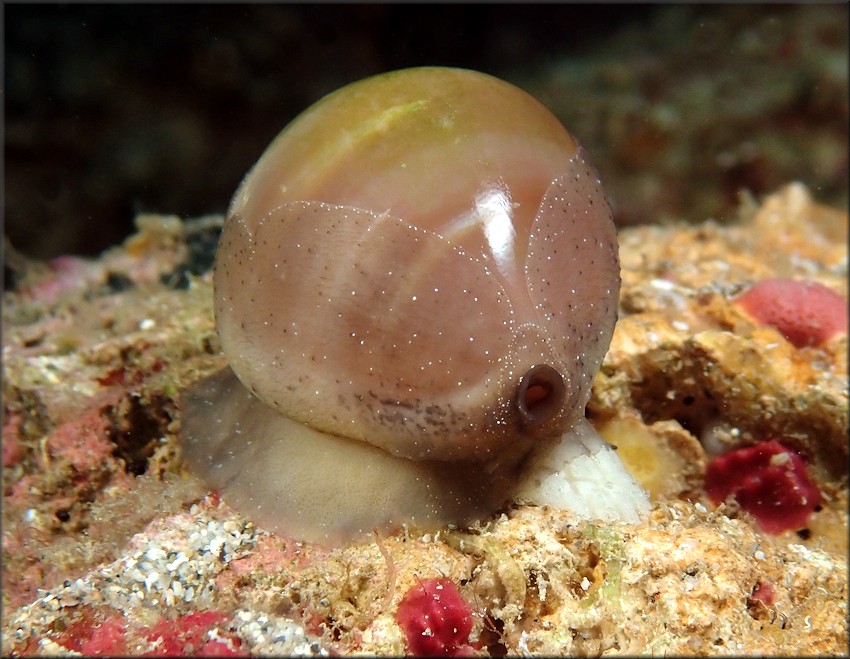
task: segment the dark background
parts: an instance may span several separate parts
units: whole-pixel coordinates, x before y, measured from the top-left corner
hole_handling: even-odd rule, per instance
[[[847,52],[846,7],[829,8],[845,21],[815,19],[793,7],[688,7],[617,5],[284,5],[5,5],[5,232],[14,246],[29,256],[47,258],[67,253],[94,255],[130,235],[137,212],[159,212],[187,217],[224,212],[238,182],[277,132],[298,113],[325,94],[349,82],[377,72],[417,65],[451,65],[479,69],[516,83],[542,99],[586,145],[613,194],[620,224],[675,218],[702,220],[706,213],[729,214],[740,186],[761,194],[796,177],[817,188],[828,202],[846,204],[847,149],[816,164],[793,155],[807,150],[793,145],[777,156],[768,138],[757,142],[756,159],[735,151],[751,132],[769,122],[776,132],[806,141],[811,121],[816,122],[826,146],[847,136],[846,74],[821,84],[817,67],[837,66],[826,55]],[[757,106],[743,122],[739,107],[711,108],[705,117],[684,113],[700,132],[652,118],[653,103],[667,102],[675,109],[677,90],[700,74],[714,85],[722,73],[755,63],[793,86],[790,97],[779,94],[774,115]],[[694,164],[694,172],[681,172],[682,151],[694,159],[729,154],[719,165]],[[717,190],[718,198],[694,207],[690,184]],[[754,62],[742,56],[748,30],[756,30]],[[824,58],[813,63],[805,39],[814,39]],[[612,44],[623,51],[612,65]],[[741,100],[758,91],[741,88]],[[738,47],[738,59],[724,54]],[[681,139],[695,139],[683,150]],[[802,83],[794,67],[804,69]]]

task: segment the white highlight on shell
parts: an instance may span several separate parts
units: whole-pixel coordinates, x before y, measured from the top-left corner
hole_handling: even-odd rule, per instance
[[[484,228],[484,232],[498,269],[505,277],[509,277],[516,267],[514,248],[516,241],[516,232],[513,225],[511,202],[509,191],[502,186],[492,186],[484,189],[475,199],[474,204],[475,212]]]

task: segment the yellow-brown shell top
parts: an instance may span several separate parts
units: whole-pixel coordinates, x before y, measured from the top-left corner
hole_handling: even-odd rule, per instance
[[[364,442],[404,461],[452,461],[459,473],[469,472],[464,463],[486,463],[491,473],[519,463],[535,444],[564,434],[582,418],[590,387],[613,333],[619,293],[619,269],[615,228],[599,179],[580,147],[548,110],[522,90],[485,74],[466,70],[428,67],[394,72],[362,80],[327,96],[296,118],[271,144],[236,191],[223,230],[215,268],[216,323],[228,362],[240,381],[274,413],[326,437]],[[222,454],[239,453],[245,432],[221,432]],[[190,418],[189,460],[205,430]]]

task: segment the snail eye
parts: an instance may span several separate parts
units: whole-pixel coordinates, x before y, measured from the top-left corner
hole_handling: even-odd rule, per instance
[[[532,367],[523,375],[517,388],[515,403],[525,428],[530,429],[541,426],[556,416],[562,410],[567,391],[563,378],[559,372],[549,365],[539,364]]]

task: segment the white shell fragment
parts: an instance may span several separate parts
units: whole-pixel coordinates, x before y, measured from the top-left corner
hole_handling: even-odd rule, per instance
[[[570,511],[579,519],[597,519],[609,522],[638,523],[650,508],[648,495],[627,470],[613,448],[603,440],[586,420],[582,419],[557,442],[537,450],[531,457],[516,491],[516,499]]]

